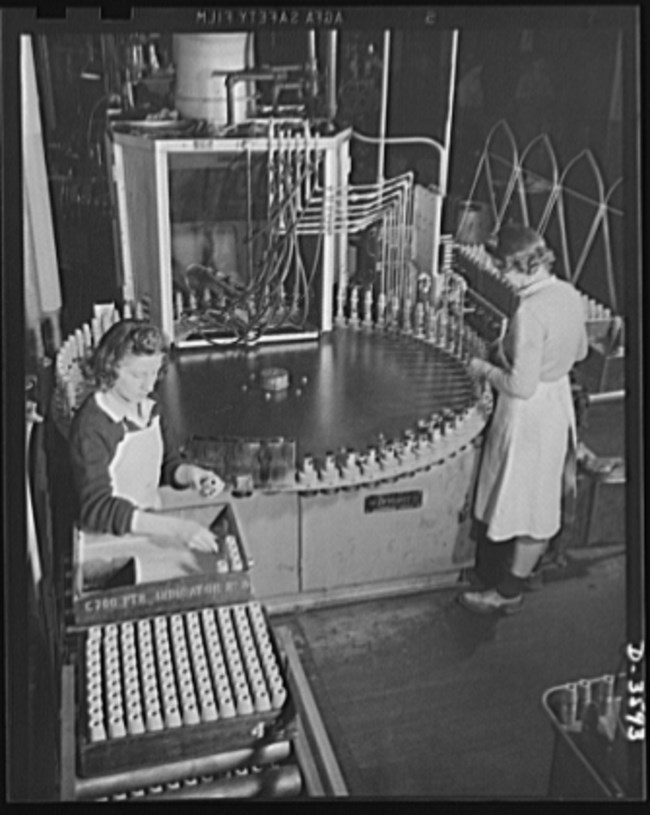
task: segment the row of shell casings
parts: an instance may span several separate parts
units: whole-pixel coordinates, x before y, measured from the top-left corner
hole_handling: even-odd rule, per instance
[[[570,728],[580,727],[586,708],[592,704],[596,707],[599,717],[606,717],[611,715],[616,704],[615,693],[615,675],[605,675],[596,679],[582,679],[576,682],[569,683],[559,689],[557,715],[561,724]]]
[[[195,776],[154,784],[148,787],[118,792],[111,795],[94,798],[98,802],[119,802],[152,799],[166,802],[174,799],[223,798],[250,798],[261,794],[269,798],[298,796],[303,784],[298,766],[286,763],[278,766],[242,766],[220,774]]]
[[[220,560],[225,563],[226,567],[225,571],[240,572],[244,569],[243,561],[238,544],[237,537],[232,534],[227,534],[224,539],[223,544],[223,554],[226,556]]]
[[[413,329],[405,330],[402,326],[402,332],[412,335],[419,341],[423,341],[440,349],[465,364],[472,357],[486,357],[486,345],[483,339],[466,320],[464,315],[460,316],[444,306],[434,309],[429,307],[423,310],[421,319],[417,317],[417,307],[424,305],[418,302],[416,309],[416,324]]]
[[[266,620],[258,603],[233,607],[209,609],[91,628],[85,642],[85,691],[89,740],[93,742],[230,718],[280,708],[286,699],[286,690],[270,637]]]
[[[406,431],[403,440],[398,442],[384,441],[362,453],[350,448],[339,453],[327,452],[323,459],[317,459],[309,454],[305,455],[298,476],[299,482],[307,484],[321,482],[330,483],[340,479],[348,480],[390,471],[414,461],[423,453],[431,452],[432,445],[454,432],[469,415],[470,409],[466,407],[459,411],[448,409],[432,415],[429,419],[419,421],[417,431]]]
[[[397,331],[423,339],[460,356],[472,342],[471,332],[467,331],[462,318],[445,307],[433,308],[430,303],[419,300],[414,301],[407,296],[401,299],[399,295],[394,295],[388,298],[384,295],[381,300],[382,305],[377,308],[376,323],[389,331]],[[358,318],[358,304],[354,297],[358,287],[350,288],[350,317],[346,324],[353,328],[371,328],[375,326],[372,320],[372,301],[373,293],[371,289],[366,290],[363,303],[364,315],[363,323]]]
[[[504,314],[512,315],[516,309],[519,299],[516,288],[495,267],[489,254],[483,246],[457,246],[457,256],[459,268],[467,279],[470,286],[488,301],[492,303]]]
[[[587,321],[610,321],[613,316],[611,309],[598,302],[596,299],[591,297],[584,293],[582,293],[582,300],[584,316]]]
[[[206,288],[197,294],[194,290],[190,290],[185,299],[181,292],[176,292],[174,300],[174,319],[180,319],[183,314],[187,312],[194,313],[202,307],[207,308],[218,306],[221,302],[223,297],[210,289]]]
[[[516,304],[517,296],[513,286],[500,275],[494,264],[490,255],[483,245],[460,245],[456,247],[458,260],[470,283],[481,294],[485,294],[488,299],[496,299],[495,303],[504,313],[512,314],[513,305]],[[585,293],[581,293],[585,319],[589,321],[596,320],[612,320],[612,310]],[[497,286],[491,285],[496,280]]]
[[[104,334],[116,323],[133,316],[137,319],[143,319],[144,307],[140,301],[132,305],[125,301],[122,313],[116,308],[100,316],[96,316],[69,335],[57,353],[55,363],[56,376],[68,402],[69,408],[74,408],[89,391],[90,384],[82,367],[88,364],[96,347]]]
[[[120,802],[134,800],[140,800],[147,797],[158,795],[168,792],[175,792],[184,789],[189,790],[197,787],[201,784],[210,783],[215,780],[215,776],[203,776],[201,777],[191,777],[181,780],[168,782],[163,784],[156,784],[148,788],[135,789],[128,792],[122,792],[106,797],[97,798],[96,802]],[[263,768],[247,768],[245,773],[261,772]],[[226,778],[235,774],[235,772],[226,774]]]
[[[144,309],[142,303],[137,303],[133,306],[125,302],[122,313],[115,307],[105,314],[93,317],[89,323],[85,323],[68,336],[57,353],[56,368],[58,374],[66,372],[73,363],[88,360],[104,334],[116,323],[133,316],[137,319],[143,319]]]
[[[384,325],[387,330],[399,331],[408,335],[413,335],[449,352],[460,356],[473,341],[472,332],[468,330],[463,318],[445,306],[433,308],[428,304],[420,302],[412,304],[409,300],[405,300],[401,308],[393,307]],[[395,313],[402,319],[394,318]]]

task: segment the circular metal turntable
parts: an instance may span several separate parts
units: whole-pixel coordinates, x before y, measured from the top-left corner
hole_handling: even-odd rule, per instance
[[[321,459],[329,451],[344,449],[362,451],[382,439],[400,439],[406,431],[444,411],[460,413],[476,403],[477,395],[463,363],[447,351],[432,344],[401,335],[341,328],[315,342],[271,344],[250,350],[240,349],[196,352],[188,351],[173,356],[158,390],[181,441],[192,435],[211,437],[282,438],[295,440],[298,460],[308,455]],[[269,368],[285,369],[289,374],[289,387],[273,394],[262,386],[261,375]]]

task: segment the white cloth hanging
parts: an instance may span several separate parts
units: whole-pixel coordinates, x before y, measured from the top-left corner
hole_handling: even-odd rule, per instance
[[[42,320],[50,320],[55,349],[60,346],[59,315],[62,303],[57,257],[39,106],[39,99],[35,68],[32,39],[28,34],[20,37],[23,186],[23,222],[25,311],[27,324],[35,333],[37,354],[43,355],[41,332]]]

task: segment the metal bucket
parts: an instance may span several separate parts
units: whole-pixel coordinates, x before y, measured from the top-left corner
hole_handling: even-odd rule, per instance
[[[456,242],[463,244],[484,244],[492,233],[494,222],[489,205],[483,202],[467,201],[461,201],[459,205],[457,227],[455,238]]]
[[[178,111],[186,118],[206,120],[214,124],[222,125],[228,123],[228,92],[226,84],[227,75],[253,67],[253,33],[195,34],[174,34],[172,40],[173,57],[176,69],[175,104]],[[247,119],[248,103],[252,89],[250,82],[236,82],[232,88],[233,95],[234,124]],[[213,71],[224,71],[223,75],[213,76]]]

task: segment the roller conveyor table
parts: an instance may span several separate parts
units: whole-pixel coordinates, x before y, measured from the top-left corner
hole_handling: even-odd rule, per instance
[[[76,665],[69,661],[62,669],[60,784],[60,800],[113,801],[151,800],[155,801],[221,798],[347,796],[347,788],[288,628],[279,628],[277,640],[290,697],[287,713],[289,725],[245,747],[225,750],[218,748],[213,753],[185,758],[179,756],[153,765],[139,766],[83,777],[78,772],[79,751],[76,690],[79,685]]]

